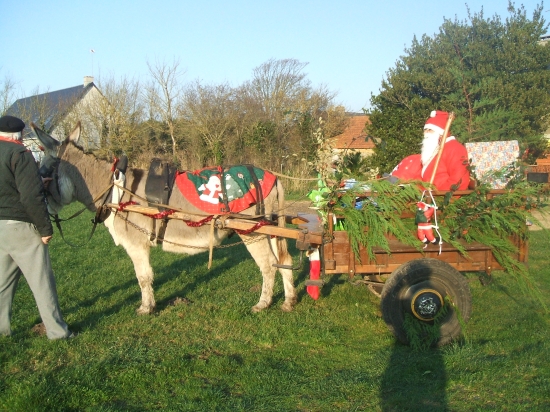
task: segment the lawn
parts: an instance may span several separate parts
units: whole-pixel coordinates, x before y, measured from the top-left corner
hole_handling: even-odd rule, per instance
[[[472,288],[474,312],[462,342],[420,353],[396,342],[380,317],[378,301],[364,286],[353,286],[345,275],[329,277],[319,300],[314,302],[305,292],[307,268],[295,274],[300,300],[293,313],[283,313],[279,308],[283,301],[282,282],[277,280],[274,307],[255,315],[250,310],[259,297],[261,282],[259,272],[243,246],[215,250],[212,270],[207,269],[208,255],[185,257],[152,250],[158,311],[149,317],[134,314],[141,297],[130,260],[122,249],[115,246],[106,229],[100,226],[89,243],[77,249],[66,245],[57,232],[50,246],[62,309],[71,329],[80,333],[72,340],[51,342],[31,330],[40,321],[33,298],[24,280],[20,283],[13,307],[12,336],[0,338],[0,410],[13,411],[358,411],[550,411],[550,315],[531,298],[520,292],[509,274],[495,271],[490,284],[483,287],[474,273],[466,274]],[[550,308],[549,236],[547,231],[532,231],[528,266],[544,295],[545,303]],[[86,214],[63,225],[68,242],[84,244],[91,228],[90,215]]]

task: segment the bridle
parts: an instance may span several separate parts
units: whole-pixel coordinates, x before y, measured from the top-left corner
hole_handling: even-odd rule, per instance
[[[91,221],[93,225],[90,233],[86,241],[80,245],[76,245],[68,241],[65,237],[61,226],[61,222],[65,222],[75,218],[87,210],[89,205],[82,208],[67,218],[60,218],[58,214],[52,214],[48,212],[51,221],[55,224],[59,231],[61,236],[65,243],[72,247],[81,247],[88,243],[91,239],[96,230],[97,224],[102,223],[108,216],[104,207],[112,188],[114,184],[110,183],[107,188],[96,197],[92,202],[93,205],[101,198],[102,202],[101,206],[96,209],[96,213],[94,217]],[[50,158],[55,159],[53,162],[41,165],[39,169],[39,173],[42,178],[51,178],[50,186],[52,183],[60,199],[57,199],[48,186],[44,191],[44,197],[47,204],[49,195],[52,198],[62,206],[61,196],[61,192],[58,169],[61,161],[61,157],[67,145],[63,144],[60,149],[56,158],[49,155]]]
[[[91,231],[87,239],[83,244],[77,245],[74,244],[65,239],[63,231],[61,226],[61,222],[65,222],[75,218],[87,210],[87,206],[85,206],[67,218],[59,218],[59,214],[52,214],[48,213],[51,221],[55,223],[63,240],[71,247],[82,247],[90,241],[95,231],[98,224],[103,223],[110,213],[110,209],[104,207],[104,206],[114,184],[112,182],[98,197],[93,200],[94,204],[103,197],[101,207],[97,207],[94,218],[91,219],[92,227]]]

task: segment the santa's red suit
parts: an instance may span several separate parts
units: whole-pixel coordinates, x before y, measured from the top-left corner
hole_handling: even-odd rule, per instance
[[[433,183],[438,190],[450,190],[451,186],[458,185],[457,190],[464,190],[468,188],[470,178],[468,168],[468,156],[466,148],[452,136],[447,138],[443,150],[440,161],[438,165]],[[430,181],[435,166],[437,155],[427,165],[423,165],[422,172],[422,181]]]
[[[422,171],[421,154],[414,154],[404,158],[393,170],[391,173],[392,176],[396,177],[401,180],[405,181],[410,180],[422,180]]]
[[[451,135],[446,140],[433,182],[434,186],[439,190],[450,190],[452,186],[453,189],[462,190],[467,189],[470,181],[468,167],[468,156],[466,148]],[[431,159],[423,165],[420,154],[408,156],[401,161],[394,169],[391,174],[401,180],[420,180],[426,182],[430,182],[437,159],[437,150]],[[442,135],[448,115],[446,112],[434,111],[426,123],[425,128],[429,128],[437,131]]]

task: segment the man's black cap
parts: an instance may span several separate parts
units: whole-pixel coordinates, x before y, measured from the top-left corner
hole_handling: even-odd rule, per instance
[[[20,119],[16,117],[7,115],[0,118],[0,132],[12,133],[21,132],[25,127],[25,123]]]

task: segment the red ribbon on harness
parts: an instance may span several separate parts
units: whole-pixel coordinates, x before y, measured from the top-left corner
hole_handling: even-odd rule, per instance
[[[246,235],[251,233],[255,231],[264,226],[273,224],[270,221],[266,220],[261,220],[255,225],[251,228],[246,230],[242,230],[234,229],[236,233],[238,233],[240,235]]]
[[[152,218],[158,219],[162,219],[174,213],[176,211],[172,210],[165,210],[165,211],[157,213],[158,214],[146,215]]]
[[[125,208],[130,205],[134,205],[137,203],[134,201],[127,201],[129,202],[124,202],[119,204],[118,211],[124,211]]]
[[[199,227],[209,222],[213,219],[213,216],[209,216],[204,219],[200,221],[197,222],[186,220],[183,221],[190,227]]]

